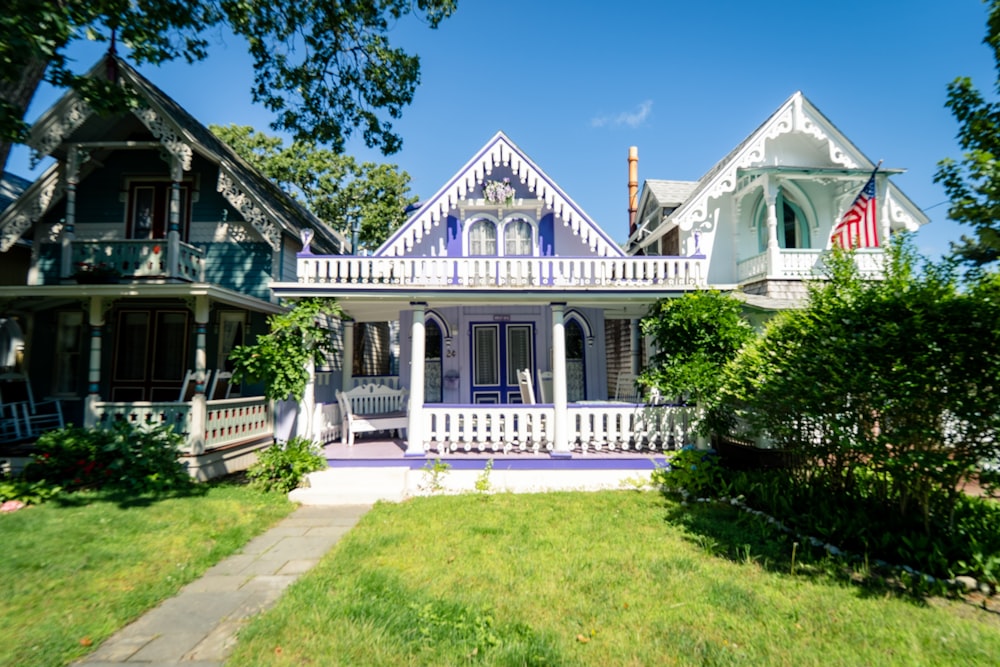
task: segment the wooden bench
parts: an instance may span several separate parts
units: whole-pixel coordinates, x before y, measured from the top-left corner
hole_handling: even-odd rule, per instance
[[[408,428],[407,399],[408,391],[404,389],[394,389],[384,385],[374,384],[364,384],[356,387],[347,392],[336,391],[341,411],[342,421],[341,441],[352,447],[356,434],[362,432],[402,429]]]

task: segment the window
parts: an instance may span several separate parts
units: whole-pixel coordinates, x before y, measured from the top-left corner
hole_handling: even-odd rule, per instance
[[[129,184],[129,200],[127,217],[129,238],[141,240],[166,238],[169,228],[172,181],[134,181]],[[192,187],[191,182],[182,182],[180,186],[179,218],[181,239],[186,240],[190,217],[190,194]]]
[[[77,390],[76,380],[79,376],[79,368],[81,357],[81,348],[83,337],[84,316],[83,312],[71,311],[58,312],[56,337],[55,374],[52,394],[59,395],[75,394]]]
[[[490,220],[478,220],[471,225],[469,232],[469,256],[495,256],[497,251],[496,240],[496,227]]]
[[[529,256],[533,254],[532,249],[532,227],[526,220],[520,219],[514,219],[507,223],[504,230],[505,254],[508,256]]]
[[[775,205],[775,210],[777,218],[777,238],[779,247],[785,249],[810,249],[810,240],[808,222],[801,208],[783,190],[779,190]],[[767,247],[768,238],[767,209],[766,201],[762,198],[758,207],[756,219],[758,230],[759,249],[762,253]]]

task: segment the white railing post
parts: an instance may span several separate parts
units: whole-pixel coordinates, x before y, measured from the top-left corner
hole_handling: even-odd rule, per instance
[[[554,417],[551,437],[554,456],[570,457],[569,439],[567,431],[568,423],[567,405],[566,354],[564,324],[564,312],[565,304],[561,303],[551,303],[552,319],[553,379],[553,399]]]

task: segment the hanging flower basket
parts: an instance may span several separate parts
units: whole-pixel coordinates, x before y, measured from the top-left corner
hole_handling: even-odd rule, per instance
[[[89,262],[80,262],[77,266],[77,270],[73,277],[77,284],[115,284],[120,282],[122,275],[116,268],[105,263],[94,264]]]
[[[503,181],[484,181],[483,190],[484,199],[487,203],[499,205],[512,205],[515,194],[515,191],[508,178],[504,178]]]

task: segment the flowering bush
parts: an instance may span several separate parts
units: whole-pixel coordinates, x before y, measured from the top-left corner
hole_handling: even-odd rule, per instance
[[[508,178],[504,178],[503,181],[487,181],[484,183],[483,190],[484,197],[487,202],[495,204],[510,204],[514,197],[515,191]]]

